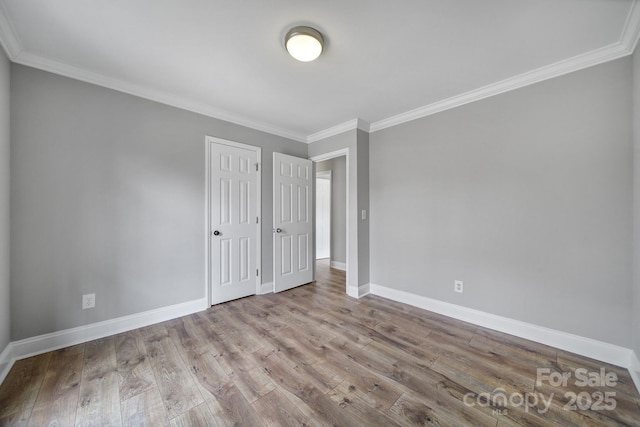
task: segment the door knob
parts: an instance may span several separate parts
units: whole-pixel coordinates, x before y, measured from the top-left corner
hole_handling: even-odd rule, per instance
[[[221,234],[218,230],[214,230],[216,231],[213,231],[213,235],[215,236],[219,236]]]
[[[275,231],[277,233],[281,233],[282,231],[282,229],[278,228],[276,228]]]

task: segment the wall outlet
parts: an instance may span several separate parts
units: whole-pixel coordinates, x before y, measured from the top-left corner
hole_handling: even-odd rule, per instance
[[[95,293],[91,293],[93,294],[86,294],[82,296],[82,310],[87,309],[96,307],[95,306]]]
[[[455,280],[454,283],[454,291],[459,293],[463,293],[463,281]]]

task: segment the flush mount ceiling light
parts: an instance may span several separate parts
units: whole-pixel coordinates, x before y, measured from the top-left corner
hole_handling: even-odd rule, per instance
[[[290,55],[298,61],[309,62],[314,60],[319,57],[323,50],[323,45],[324,41],[321,33],[313,28],[304,26],[299,26],[291,29],[285,36],[285,46]]]

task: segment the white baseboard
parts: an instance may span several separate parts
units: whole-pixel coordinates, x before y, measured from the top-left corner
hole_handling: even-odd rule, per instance
[[[359,291],[357,287],[347,285],[346,290],[347,295],[353,298],[359,298]]]
[[[331,260],[330,263],[330,267],[336,269],[340,270],[345,271],[347,270],[347,266],[346,263],[339,262],[337,261]]]
[[[25,339],[10,343],[13,359],[18,360],[66,347],[124,332],[201,311],[208,308],[208,303],[206,298],[195,300],[117,318],[56,332]]]
[[[368,284],[360,285],[358,288],[358,298],[361,298],[369,294],[370,294],[370,284],[366,283]]]
[[[370,293],[370,286],[369,284],[365,284],[357,287],[353,286],[347,286],[347,291],[346,291],[348,296],[359,299]]]
[[[13,354],[13,346],[11,341],[0,354],[0,384],[3,382],[9,372],[15,361]]]
[[[273,282],[269,282],[267,283],[263,283],[261,284],[258,292],[257,295],[265,295],[263,294],[273,293]]]
[[[640,392],[640,362],[639,355],[632,351],[631,360],[628,369],[633,380],[637,390]]]
[[[524,322],[441,301],[378,285],[370,284],[370,290],[371,294],[383,297],[474,324],[575,353],[622,367],[629,368],[631,362],[632,350],[624,347]]]

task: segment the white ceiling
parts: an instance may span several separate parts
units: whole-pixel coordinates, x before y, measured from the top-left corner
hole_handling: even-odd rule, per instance
[[[13,62],[40,68],[306,142],[355,126],[374,131],[398,123],[632,53],[640,31],[640,6],[633,0],[301,0],[0,0],[0,40]],[[324,33],[327,49],[316,62],[298,63],[285,52],[283,38],[288,29],[299,24],[311,25]]]

